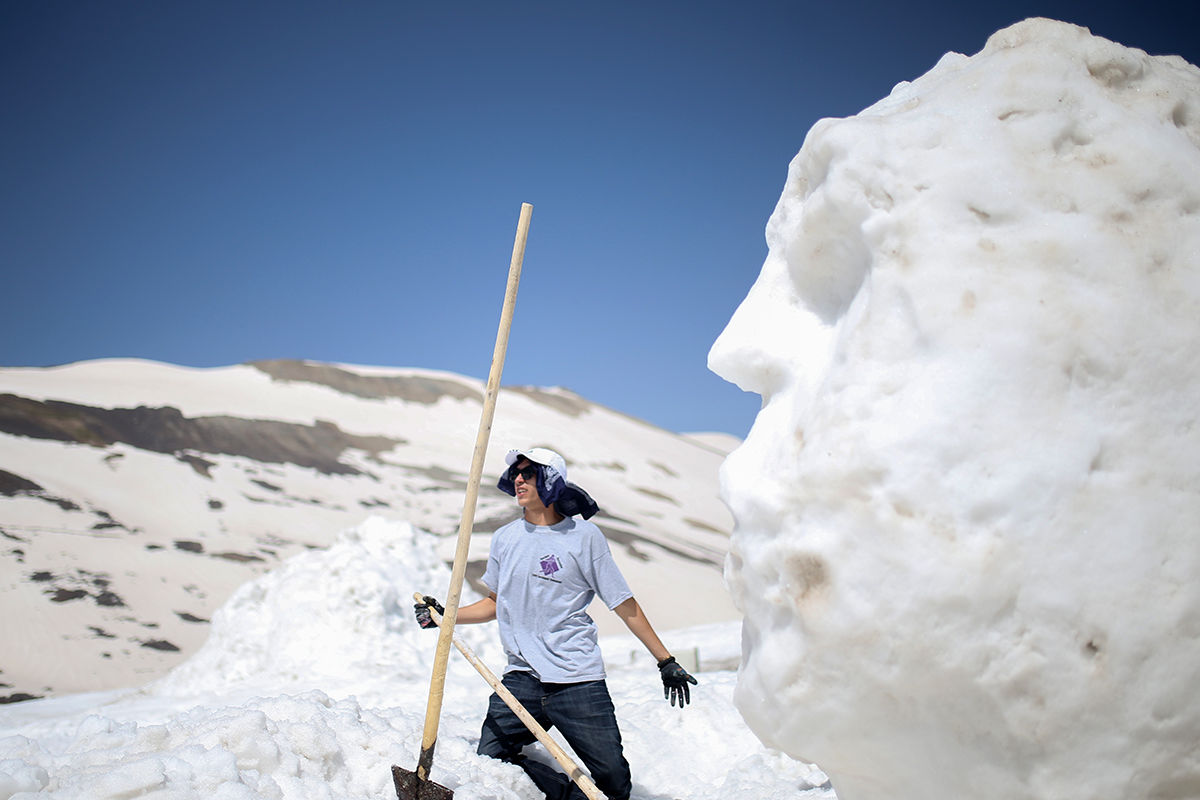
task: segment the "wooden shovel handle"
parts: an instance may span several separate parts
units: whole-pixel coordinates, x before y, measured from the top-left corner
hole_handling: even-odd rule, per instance
[[[445,672],[464,579],[471,535],[484,462],[498,394],[532,211],[531,204],[523,203],[521,209],[510,265],[505,296],[470,472],[459,530],[450,584],[445,605],[445,622],[440,633],[432,673],[421,748],[416,771],[420,781],[428,781],[436,742],[444,691]]]
[[[497,694],[546,748],[590,800],[605,800],[604,794],[598,789],[590,778],[524,707],[512,693],[474,653],[471,649],[456,636],[452,636],[453,644],[497,693]],[[440,625],[442,618],[434,608],[430,607],[429,611],[432,618]],[[424,602],[422,593],[414,593],[413,597],[418,604]]]

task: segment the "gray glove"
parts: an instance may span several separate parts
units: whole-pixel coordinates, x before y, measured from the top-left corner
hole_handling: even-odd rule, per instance
[[[672,656],[658,663],[664,687],[664,698],[669,698],[672,706],[676,706],[676,700],[681,709],[690,702],[690,690],[688,684],[697,685],[697,680],[686,671]]]

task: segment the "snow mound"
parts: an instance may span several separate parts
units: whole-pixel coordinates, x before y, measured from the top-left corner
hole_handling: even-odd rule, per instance
[[[1194,798],[1200,790],[1200,583],[1200,458],[1200,100],[1200,70],[1175,57],[1151,57],[1050,20],[1029,20],[995,34],[974,58],[949,53],[930,72],[853,118],[818,122],[790,166],[788,180],[767,228],[769,252],[760,277],[709,354],[713,370],[765,399],[752,431],[722,467],[723,490],[738,523],[726,575],[746,617],[738,707],[763,742],[821,765],[843,796],[856,798]]]
[[[216,798],[231,800],[281,800],[288,798],[384,797],[391,786],[385,765],[414,743],[397,729],[396,722],[351,700],[335,701],[317,690],[298,695],[255,699],[242,705],[199,707],[171,715],[161,723],[142,723],[93,714],[38,739],[15,737],[0,741],[8,758],[0,762],[0,797],[22,797],[21,791],[56,800],[111,800],[147,796],[197,800]]]
[[[241,682],[273,680],[282,686],[333,686],[373,679],[405,680],[428,676],[432,663],[431,633],[416,626],[412,612],[412,592],[445,593],[451,572],[437,554],[438,538],[409,524],[374,517],[340,535],[329,548],[296,555],[276,569],[241,586],[214,617],[210,638],[196,654],[153,685],[153,690],[162,694],[186,695],[210,692]],[[481,630],[459,629],[460,638],[478,645]],[[464,603],[474,598],[465,590]]]

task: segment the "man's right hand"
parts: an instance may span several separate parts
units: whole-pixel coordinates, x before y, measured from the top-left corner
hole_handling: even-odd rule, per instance
[[[436,610],[439,615],[444,614],[444,609],[440,603],[433,597],[427,595],[422,597],[422,602],[414,603],[414,609],[416,620],[420,627],[426,629],[439,626],[433,619],[430,609]]]

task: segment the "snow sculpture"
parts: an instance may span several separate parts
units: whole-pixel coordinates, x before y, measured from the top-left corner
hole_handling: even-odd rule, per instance
[[[974,58],[949,53],[930,72],[853,118],[821,121],[809,132],[766,229],[769,251],[762,273],[710,353],[710,368],[765,400],[748,440],[722,466],[723,488],[737,521],[726,577],[746,616],[737,703],[762,741],[824,768],[842,800],[925,798],[1194,798],[1200,795],[1200,127],[1200,71],[1177,57],[1151,57],[1053,20],[1028,20],[994,34]]]

